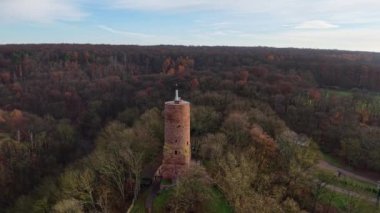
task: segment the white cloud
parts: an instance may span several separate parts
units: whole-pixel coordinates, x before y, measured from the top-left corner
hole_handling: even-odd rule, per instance
[[[115,34],[123,35],[126,36],[130,36],[144,38],[149,38],[154,37],[153,35],[143,34],[145,33],[140,33],[125,31],[114,29],[110,27],[103,25],[98,25],[97,27],[108,32]]]
[[[316,1],[308,0],[270,0],[268,1],[256,0],[172,0],[102,0],[104,4],[112,8],[146,11],[176,12],[191,11],[222,11],[238,15],[257,14],[263,15],[264,18],[272,19],[276,17],[282,20],[288,20],[291,22],[299,22],[306,19],[313,20],[321,20],[328,19],[337,23],[352,23],[350,22],[361,23],[372,22],[375,20],[380,21],[380,17],[378,11],[380,4],[380,0],[320,0]]]
[[[263,46],[286,47],[308,48],[329,49],[357,50],[370,51],[375,51],[380,52],[380,39],[377,37],[380,33],[380,29],[365,29],[359,30],[335,28],[330,30],[312,31],[296,31],[282,32],[270,34],[262,34],[248,33],[240,36],[240,39],[236,39],[234,43],[230,41],[229,45],[257,46],[258,45]]]
[[[81,19],[83,17],[87,15],[79,9],[79,5],[72,0],[0,0],[0,21],[5,22],[23,21],[30,22],[41,22],[46,23],[53,22],[59,20],[68,20],[72,21]]]
[[[280,9],[285,10],[301,8],[307,10],[303,12],[311,12],[321,10],[335,11],[354,10],[360,11],[361,10],[371,8],[377,10],[372,7],[380,6],[380,2],[377,0],[322,0],[316,1],[294,0],[272,0],[268,1],[256,0],[178,0],[176,1],[170,0],[107,0],[107,1],[103,0],[106,4],[110,4],[116,7],[131,9],[146,10],[161,10],[201,8],[204,9],[217,9],[249,11],[255,12],[258,11],[267,11],[273,9]]]
[[[185,1],[183,0],[174,1],[170,0],[137,0],[139,1],[133,0],[113,0],[113,6],[119,8],[135,9],[148,10],[167,10],[176,9],[195,8],[201,6],[203,6],[206,1],[204,0]]]
[[[311,21],[307,21],[303,22],[293,28],[297,29],[329,29],[338,28],[339,26],[325,21],[319,20],[313,20]]]
[[[298,31],[288,32],[277,35],[273,35],[273,37],[278,37],[283,43],[282,47],[286,44],[287,46],[316,48],[333,49],[359,50],[368,51],[375,51],[380,52],[380,40],[378,36],[380,32],[380,29],[363,29],[359,30],[351,29],[342,29],[339,28],[326,31]]]
[[[169,0],[113,0],[109,1],[105,1],[105,4],[111,4],[111,7],[125,9],[147,10],[150,11],[166,11],[170,10],[174,11],[183,10],[222,10],[252,12],[266,11],[270,9],[277,8],[287,5],[293,5],[291,0],[277,0],[276,2],[253,0],[175,0],[177,1]]]

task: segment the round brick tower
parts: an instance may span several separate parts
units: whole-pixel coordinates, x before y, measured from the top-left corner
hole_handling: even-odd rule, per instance
[[[163,160],[160,171],[162,178],[167,179],[174,179],[180,175],[183,171],[187,169],[190,164],[191,158],[190,131],[190,103],[186,101],[182,100],[178,97],[178,90],[176,90],[176,95],[174,101],[169,101],[165,103],[165,141],[163,155]]]

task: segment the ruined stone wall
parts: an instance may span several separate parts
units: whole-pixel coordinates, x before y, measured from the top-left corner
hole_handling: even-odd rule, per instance
[[[180,101],[177,103],[173,101],[165,102],[165,141],[163,155],[163,162],[161,168],[161,175],[166,179],[174,179],[179,175],[189,166],[191,158],[190,131],[190,103],[185,101]]]

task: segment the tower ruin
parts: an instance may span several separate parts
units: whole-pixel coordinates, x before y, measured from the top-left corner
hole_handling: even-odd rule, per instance
[[[178,94],[178,88],[175,92],[175,97],[173,101],[169,101],[165,102],[165,108],[164,112],[165,116],[165,141],[163,155],[163,161],[161,166],[160,171],[162,178],[172,180],[177,178],[183,171],[187,169],[190,164],[191,158],[190,131],[190,103],[181,99]]]

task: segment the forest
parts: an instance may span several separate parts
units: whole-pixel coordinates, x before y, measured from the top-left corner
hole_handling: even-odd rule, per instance
[[[164,102],[173,99],[175,83],[179,85],[181,96],[191,102],[191,131],[192,157],[203,165],[196,167],[177,184],[176,188],[166,194],[166,200],[156,212],[219,212],[206,204],[218,199],[226,203],[226,212],[324,212],[332,207],[318,199],[318,186],[314,181],[313,170],[321,155],[327,155],[350,167],[376,173],[380,172],[380,53],[282,48],[252,47],[157,46],[42,44],[38,45],[1,45],[0,51],[0,212],[127,212],[143,195],[154,170],[160,165],[164,140],[163,119]]]

